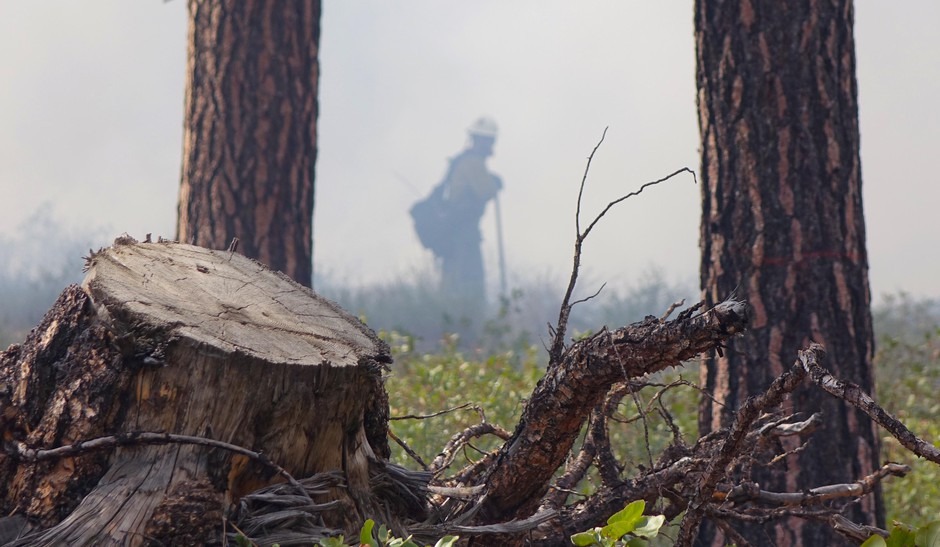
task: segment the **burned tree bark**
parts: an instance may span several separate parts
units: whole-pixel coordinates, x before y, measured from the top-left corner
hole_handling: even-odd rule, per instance
[[[319,0],[280,3],[251,0],[189,0],[190,17],[183,156],[177,231],[177,240],[217,249],[225,249],[236,236],[240,241],[238,250],[310,287],[312,280],[312,220],[314,201],[314,169],[317,153]]]
[[[701,282],[707,303],[720,301],[732,293],[747,300],[753,309],[753,326],[723,357],[707,359],[702,368],[703,383],[719,404],[703,398],[700,425],[703,434],[726,426],[748,397],[763,391],[785,368],[791,354],[812,342],[822,343],[837,359],[833,364],[835,374],[871,392],[873,341],[861,185],[852,2],[769,2],[697,0],[695,10],[698,100],[702,146],[703,209]],[[869,474],[878,467],[878,440],[871,422],[858,411],[812,388],[797,389],[784,411],[824,412],[826,432],[785,459],[785,470],[755,471],[754,480],[768,487],[792,491]],[[756,544],[831,545],[839,538],[827,528],[783,520],[770,531],[755,525],[746,536]],[[852,520],[874,524],[884,518],[879,495],[849,509]],[[797,440],[784,441],[784,449],[796,448]],[[720,534],[713,536],[715,545],[723,542]]]
[[[93,254],[83,287],[70,287],[24,343],[0,353],[0,424],[7,449],[0,456],[0,483],[8,485],[0,498],[0,511],[25,515],[41,530],[21,543],[32,545],[85,544],[141,544],[147,539],[190,537],[198,544],[219,535],[223,511],[257,488],[286,480],[265,459],[276,463],[295,477],[338,472],[338,479],[312,501],[335,503],[323,511],[323,529],[355,531],[365,517],[394,518],[370,487],[370,474],[387,459],[387,404],[382,373],[390,359],[387,346],[358,320],[282,275],[238,254],[177,244],[127,242]],[[45,461],[24,461],[25,454],[107,435],[117,436],[118,450],[76,453]],[[261,460],[219,448],[188,444],[145,443],[140,431],[215,439],[265,454]]]

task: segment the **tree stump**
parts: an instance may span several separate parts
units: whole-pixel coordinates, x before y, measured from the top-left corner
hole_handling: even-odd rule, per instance
[[[324,515],[325,524],[351,532],[378,509],[369,484],[370,466],[381,465],[389,454],[387,439],[388,406],[382,372],[391,361],[388,347],[355,317],[277,272],[239,254],[174,243],[140,243],[125,237],[90,257],[84,284],[67,288],[25,342],[0,353],[0,430],[7,450],[0,457],[1,511],[23,515],[40,531],[29,538],[29,545],[203,543],[220,535],[223,513],[244,495],[262,486],[285,481],[271,467],[240,453],[192,444],[136,444],[126,435],[143,431],[205,437],[258,451],[296,477],[338,471],[343,478],[314,501],[337,501]],[[47,449],[108,435],[124,435],[120,448],[30,462],[11,454],[10,446]]]

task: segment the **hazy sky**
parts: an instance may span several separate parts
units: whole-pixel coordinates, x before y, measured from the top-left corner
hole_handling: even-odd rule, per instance
[[[506,181],[501,198],[510,280],[566,275],[570,268],[575,201],[586,158],[607,125],[611,129],[592,166],[583,207],[586,221],[611,200],[682,167],[699,168],[695,104],[692,2],[451,1],[419,0],[396,2],[323,0],[319,143],[316,179],[315,259],[317,271],[358,284],[393,279],[428,267],[431,258],[414,237],[407,209],[441,179],[449,158],[464,147],[466,127],[483,113],[496,119],[502,129],[490,167]],[[173,236],[175,224],[181,146],[186,37],[186,2],[150,0],[68,1],[0,0],[0,237],[8,236],[45,202],[76,231],[105,226],[109,232]],[[940,297],[940,232],[936,218],[940,192],[931,158],[940,148],[940,63],[939,2],[927,0],[898,3],[863,1],[856,4],[856,34],[862,140],[862,171],[872,288],[876,295],[903,289],[922,296]],[[588,278],[626,285],[655,264],[672,280],[696,280],[700,189],[683,175],[613,210],[586,243],[583,265]],[[495,279],[495,220],[491,211],[483,218],[486,260]]]

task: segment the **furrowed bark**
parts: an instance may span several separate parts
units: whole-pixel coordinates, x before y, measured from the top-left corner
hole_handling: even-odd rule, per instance
[[[873,338],[861,182],[852,0],[772,2],[697,0],[695,6],[698,104],[702,151],[701,285],[708,305],[733,293],[749,302],[754,314],[751,328],[723,358],[709,358],[703,363],[701,384],[715,399],[702,399],[700,430],[703,434],[729,425],[735,413],[749,397],[761,392],[785,370],[791,354],[812,342],[822,343],[837,359],[835,375],[872,391]],[[804,386],[787,399],[785,412],[825,413],[828,430],[802,451],[786,457],[781,464],[764,469],[755,479],[768,488],[793,491],[832,481],[847,482],[878,467],[879,440],[871,423],[861,412],[816,390]],[[754,525],[742,532],[751,542],[802,545],[829,545],[843,541],[833,531],[791,518],[769,526]],[[871,524],[883,521],[882,501],[877,494],[846,510],[850,519]],[[717,530],[704,528],[703,544],[723,545],[726,541]]]
[[[227,249],[233,238],[240,238],[238,251],[290,276],[307,287],[312,285],[312,220],[314,201],[314,168],[317,156],[318,62],[320,0],[307,0],[283,3],[254,0],[189,0],[190,16],[183,155],[176,239],[214,249]]]

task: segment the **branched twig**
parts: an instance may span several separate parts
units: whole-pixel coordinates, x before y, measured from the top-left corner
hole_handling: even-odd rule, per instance
[[[581,240],[580,217],[581,207],[583,192],[589,172],[592,160],[597,151],[605,139],[607,131],[609,127],[605,127],[599,140],[588,157],[587,161],[580,185],[576,206],[575,225],[576,223],[576,236]]]
[[[697,183],[695,172],[688,168],[682,168],[660,179],[643,184],[639,189],[610,202],[594,219],[582,233],[580,217],[583,193],[587,178],[594,156],[606,137],[607,128],[605,128],[600,139],[588,157],[579,190],[576,208],[575,220],[576,234],[572,271],[560,309],[557,325],[553,330],[551,347],[549,351],[549,368],[560,364],[565,345],[565,336],[572,306],[571,299],[578,277],[583,243],[594,227],[606,214],[611,208],[629,198],[640,194],[647,188],[664,182],[683,172],[689,172]]]
[[[549,368],[561,362],[561,356],[564,349],[564,341],[571,309],[570,301],[577,281],[580,265],[581,250],[583,239],[580,228],[580,214],[583,191],[593,158],[598,149],[603,142],[607,131],[606,126],[600,140],[595,146],[588,158],[580,186],[576,208],[575,223],[576,227],[575,250],[573,260],[572,271],[560,310],[557,326],[554,330],[553,339],[549,353]]]

